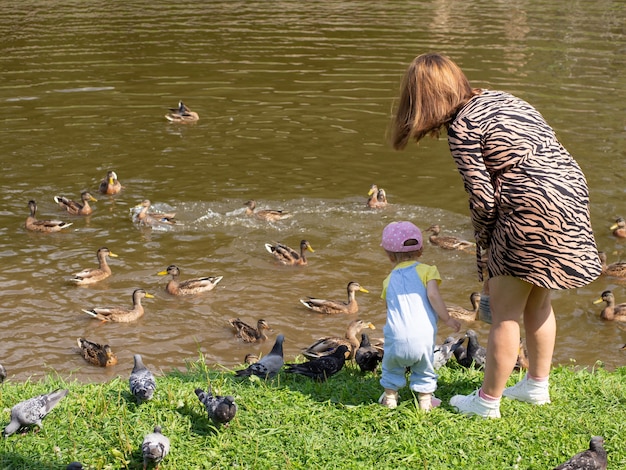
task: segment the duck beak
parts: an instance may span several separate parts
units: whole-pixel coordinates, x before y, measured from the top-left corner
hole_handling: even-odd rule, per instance
[[[376,329],[375,324],[374,326],[371,322],[366,325],[367,328],[375,330]]]
[[[604,301],[602,300],[604,299],[600,298],[596,300],[592,303],[594,304],[598,304]]]
[[[358,290],[361,292],[365,293],[369,293],[370,292],[366,289],[362,287]]]
[[[147,293],[145,295],[146,298],[154,298],[154,295]]]
[[[609,230],[614,230],[618,228],[618,224],[612,224],[614,225],[610,226]]]
[[[112,257],[117,258],[118,256],[118,255],[113,253],[109,251],[109,256]]]
[[[168,274],[166,270],[162,271],[161,271],[156,274],[160,276],[166,275]]]

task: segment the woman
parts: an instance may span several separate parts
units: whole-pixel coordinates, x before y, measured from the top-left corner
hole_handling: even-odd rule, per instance
[[[499,404],[501,395],[538,405],[550,402],[548,381],[556,335],[556,323],[550,300],[550,290],[576,288],[586,285],[600,275],[601,267],[589,217],[589,196],[585,177],[575,161],[558,141],[553,131],[537,110],[524,101],[504,92],[473,88],[460,68],[447,57],[433,52],[416,57],[404,74],[400,98],[392,125],[392,141],[395,149],[404,149],[410,140],[418,141],[426,135],[438,136],[443,127],[447,130],[449,147],[469,195],[469,205],[478,249],[477,258],[479,280],[483,281],[483,270],[487,270],[492,322],[488,343],[484,380],[480,389],[467,396],[453,396],[450,403],[462,413],[491,418],[500,418]],[[529,360],[528,375],[514,387],[504,388],[516,362],[520,338],[519,321],[523,316]]]

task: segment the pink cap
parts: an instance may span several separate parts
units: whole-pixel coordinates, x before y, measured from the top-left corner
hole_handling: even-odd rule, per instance
[[[416,251],[422,248],[422,234],[419,228],[412,223],[407,221],[403,221],[399,222],[393,222],[387,225],[383,230],[381,246],[386,250],[392,252],[405,252]],[[408,240],[414,240],[418,243],[405,245]]]

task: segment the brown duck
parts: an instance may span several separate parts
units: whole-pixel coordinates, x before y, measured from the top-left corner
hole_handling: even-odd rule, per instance
[[[353,359],[357,350],[361,343],[361,333],[364,328],[375,329],[375,327],[372,323],[357,319],[349,323],[344,337],[324,337],[320,338],[312,344],[303,350],[302,354],[309,359],[313,359],[319,357],[332,354],[338,346],[343,345],[348,347],[347,359]]]
[[[256,328],[244,322],[238,318],[233,318],[227,321],[236,330],[236,336],[249,343],[263,341],[267,340],[267,335],[265,334],[265,330],[271,330],[269,324],[263,319],[258,319]]]
[[[427,232],[431,232],[431,235],[429,236],[429,240],[432,244],[448,250],[467,250],[473,248],[475,248],[475,244],[469,241],[461,239],[457,237],[451,236],[443,236],[439,235],[441,230],[439,225],[435,224],[426,229]]]
[[[74,277],[69,281],[78,285],[86,285],[93,284],[109,277],[112,273],[112,272],[107,262],[107,257],[116,257],[118,256],[105,247],[101,247],[97,252],[97,257],[99,264],[99,268],[88,268],[74,274]]]
[[[356,292],[370,293],[357,282],[352,281],[347,284],[348,302],[336,300],[328,300],[317,298],[309,297],[305,299],[300,299],[300,302],[306,307],[319,313],[330,314],[356,314],[358,311],[358,305],[356,299]]]
[[[271,221],[277,221],[281,220],[286,219],[292,216],[289,212],[278,210],[269,209],[259,210],[255,211],[256,207],[256,200],[249,200],[244,203],[246,207],[246,215],[257,218],[262,220]]]
[[[108,171],[105,179],[100,182],[99,188],[99,192],[106,195],[114,195],[119,193],[123,188],[121,184],[118,179],[117,175],[115,171]]]
[[[447,308],[449,315],[455,318],[465,321],[471,322],[476,320],[478,313],[481,296],[480,292],[472,292],[470,296],[470,300],[472,307],[471,311],[460,306],[448,306]]]
[[[128,323],[136,320],[144,315],[144,309],[141,303],[142,298],[153,298],[154,296],[141,289],[136,289],[132,295],[132,299],[133,303],[132,308],[118,307],[98,307],[87,310],[83,309],[83,312],[91,316],[104,322],[108,321],[113,322]]]
[[[611,290],[606,290],[602,293],[600,298],[594,301],[594,304],[598,304],[605,301],[606,305],[605,308],[601,311],[600,316],[603,320],[609,321],[613,321],[626,322],[626,303],[616,304],[614,295]]]
[[[118,360],[108,344],[102,345],[88,340],[84,338],[78,338],[77,343],[82,357],[91,364],[102,367],[109,367],[117,364]]]
[[[180,271],[176,265],[169,265],[166,270],[156,273],[159,275],[171,275],[172,279],[166,284],[166,290],[169,294],[178,296],[185,295],[192,295],[213,290],[216,286],[223,278],[223,276],[213,276],[189,279],[184,281],[179,281]]]
[[[75,201],[70,199],[63,196],[55,196],[53,199],[61,208],[66,210],[69,214],[76,215],[87,215],[92,214],[93,210],[89,204],[89,202],[98,202],[89,192],[85,191],[81,193],[81,203]]]
[[[290,247],[279,242],[273,244],[267,243],[265,245],[266,250],[274,256],[276,260],[282,264],[289,265],[298,265],[303,266],[307,264],[307,261],[305,251],[314,252],[314,251],[309,242],[305,240],[301,240],[300,245],[300,253]]]
[[[25,227],[27,230],[47,233],[58,232],[69,227],[73,224],[57,220],[40,220],[36,219],[37,206],[35,200],[30,200],[28,204],[30,211],[30,215],[26,218]]]

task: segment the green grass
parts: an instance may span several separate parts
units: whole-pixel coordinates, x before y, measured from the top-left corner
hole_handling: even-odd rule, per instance
[[[171,441],[171,452],[161,464],[161,469],[249,468],[260,469],[344,469],[400,468],[423,469],[549,469],[587,447],[591,435],[603,435],[609,456],[609,469],[626,469],[626,367],[610,372],[600,368],[578,371],[571,367],[557,367],[551,374],[552,405],[537,407],[503,398],[500,421],[469,418],[453,413],[447,404],[451,395],[473,391],[482,381],[482,372],[464,370],[455,364],[441,369],[437,396],[443,400],[443,406],[427,414],[418,410],[415,398],[407,388],[401,389],[401,404],[396,410],[389,410],[376,403],[381,391],[377,375],[363,374],[351,364],[327,382],[319,385],[304,377],[281,374],[272,381],[236,379],[230,371],[210,370],[201,359],[188,364],[186,371],[173,371],[157,378],[158,388],[152,401],[137,406],[129,393],[127,378],[118,378],[103,384],[85,384],[50,375],[42,382],[6,383],[0,387],[0,426],[8,424],[11,406],[23,399],[60,387],[69,388],[70,393],[45,420],[42,431],[10,436],[0,441],[0,469],[64,469],[67,463],[76,460],[93,469],[143,468],[139,448],[144,436],[158,423]],[[228,427],[214,428],[194,392],[195,387],[206,387],[210,384],[218,393],[234,395],[239,407],[238,414]]]

